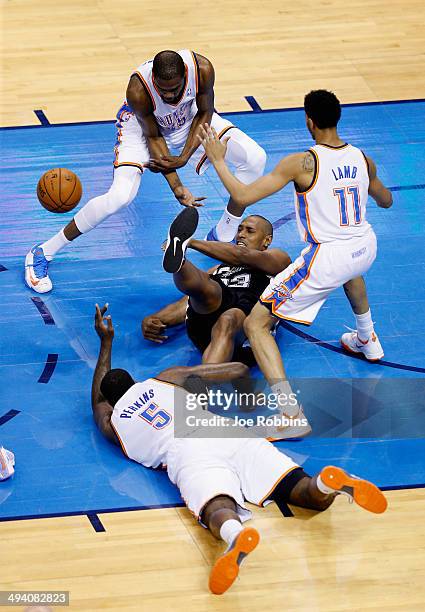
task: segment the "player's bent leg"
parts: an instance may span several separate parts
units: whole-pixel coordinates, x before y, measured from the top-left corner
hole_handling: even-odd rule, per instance
[[[226,161],[235,167],[235,177],[245,184],[249,184],[253,182],[263,175],[267,158],[266,151],[246,134],[237,128],[233,128],[228,133],[230,137],[227,146]],[[232,241],[235,235],[245,208],[238,205],[230,198],[226,208],[221,218],[215,227],[211,229],[206,238],[208,240],[217,240],[227,242]]]
[[[326,509],[331,505],[338,494],[346,495],[351,503],[355,502],[364,509],[374,513],[383,513],[387,507],[387,501],[384,495],[377,486],[368,481],[349,474],[341,468],[333,466],[326,466],[315,478],[308,477],[301,479],[292,490],[288,502],[301,507],[322,511]]]
[[[267,307],[258,301],[244,323],[244,329],[249,341],[258,365],[263,373],[278,401],[290,397],[293,392],[287,378],[280,352],[274,337],[270,332],[276,322],[276,317],[271,314]],[[311,428],[298,402],[288,402],[280,406],[281,416],[293,420],[293,422],[283,425],[269,426],[264,436],[271,441],[306,436],[311,432]]]
[[[202,513],[201,518],[202,523],[207,526],[216,538],[224,540],[228,545],[227,550],[216,561],[211,571],[209,579],[209,588],[213,594],[223,594],[232,585],[239,573],[240,565],[247,555],[255,549],[259,542],[259,533],[253,527],[243,528],[236,510],[236,501],[226,496],[218,496],[208,502]]]
[[[280,353],[276,343],[270,332],[275,323],[276,319],[264,305],[259,302],[257,302],[249,315],[246,319],[244,325],[244,329],[255,356],[258,364],[264,375],[269,382],[286,377]]]
[[[378,361],[384,357],[384,352],[378,337],[375,332],[368,300],[365,282],[362,276],[350,280],[344,284],[344,290],[352,308],[356,321],[356,330],[346,333],[341,336],[341,344],[345,350],[352,353],[361,354],[370,361]]]
[[[355,502],[364,509],[374,513],[383,513],[387,507],[387,499],[379,488],[371,482],[360,478],[347,472],[341,468],[333,466],[326,466],[317,477],[317,487],[323,492],[334,491],[338,494],[346,495],[350,502]]]
[[[72,222],[46,242],[34,246],[27,255],[25,261],[25,281],[28,287],[39,293],[48,293],[52,288],[52,283],[48,273],[49,263],[60,250],[81,234],[86,233],[98,225],[104,220],[125,206],[129,205],[136,196],[140,184],[141,172],[139,168],[130,166],[122,166],[114,170],[114,179],[110,189],[106,194],[92,199],[76,213]]]
[[[110,216],[127,206],[133,201],[137,194],[140,184],[142,172],[137,166],[120,166],[114,170],[114,177],[113,182],[109,190],[106,194],[93,198],[82,208],[77,213],[74,218],[75,223],[79,231],[83,234],[88,232],[97,226]]]
[[[243,324],[246,317],[245,313],[238,308],[232,308],[221,314],[211,331],[211,342],[204,352],[202,359],[202,363],[223,363],[231,361],[234,353],[236,336],[243,330]]]

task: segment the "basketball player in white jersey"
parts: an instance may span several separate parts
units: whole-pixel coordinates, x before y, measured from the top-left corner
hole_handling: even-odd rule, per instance
[[[95,327],[100,339],[100,351],[93,378],[92,389],[92,406],[94,419],[102,434],[113,443],[119,446],[128,458],[150,468],[165,467],[172,482],[177,485],[188,508],[204,527],[209,529],[214,536],[227,544],[227,550],[217,559],[210,573],[209,586],[213,593],[222,594],[230,587],[238,575],[241,562],[259,543],[259,532],[253,527],[243,527],[242,523],[252,517],[245,505],[245,500],[261,507],[274,500],[280,507],[287,503],[321,511],[329,507],[337,494],[343,494],[367,510],[376,513],[384,512],[388,504],[381,491],[371,483],[348,474],[339,467],[325,466],[318,475],[312,478],[299,466],[263,438],[174,438],[174,425],[178,410],[184,408],[185,391],[182,387],[190,377],[197,376],[204,380],[229,381],[247,375],[248,368],[240,363],[212,364],[190,367],[174,367],[142,382],[135,382],[126,370],[111,369],[111,355],[114,332],[111,317],[104,318],[108,305],[100,309],[96,304]]]
[[[356,318],[357,330],[341,336],[341,344],[348,351],[362,355],[371,361],[379,360],[385,355],[374,329],[363,276],[369,269],[375,259],[377,246],[375,233],[366,219],[366,204],[369,193],[381,208],[389,208],[392,204],[392,193],[378,180],[375,163],[359,149],[341,140],[337,132],[337,126],[341,113],[340,103],[333,93],[323,90],[315,90],[306,95],[304,103],[307,127],[316,144],[308,151],[290,155],[281,160],[273,171],[249,185],[244,185],[229,171],[225,161],[225,145],[219,141],[209,126],[201,129],[200,139],[220,178],[233,199],[241,206],[248,206],[278,191],[290,182],[294,183],[296,217],[300,235],[307,245],[296,260],[273,279],[245,322],[245,329],[258,364],[275,392],[281,393],[289,388],[278,346],[268,331],[277,320],[282,319],[310,325],[331,292],[337,288],[343,286]]]
[[[163,51],[137,68],[131,76],[127,90],[127,98],[117,115],[117,140],[115,148],[114,173],[113,183],[107,193],[92,199],[78,211],[71,222],[48,241],[34,246],[26,256],[25,265],[25,279],[27,286],[39,293],[49,292],[53,286],[48,274],[49,263],[59,251],[79,236],[90,231],[111,215],[130,204],[137,194],[144,169],[162,173],[177,200],[184,206],[200,206],[202,198],[195,198],[181,182],[176,170],[189,163],[199,175],[210,165],[196,136],[199,126],[206,122],[213,125],[220,137],[227,133],[229,137],[227,161],[236,167],[236,175],[243,183],[249,183],[263,174],[266,158],[264,150],[240,130],[214,112],[214,68],[207,58],[188,50],[176,51]],[[230,242],[235,236],[243,209],[230,199],[226,209],[216,227],[209,232],[207,239]]]

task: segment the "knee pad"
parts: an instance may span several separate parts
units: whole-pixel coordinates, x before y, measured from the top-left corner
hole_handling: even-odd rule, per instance
[[[225,160],[232,164],[236,167],[235,172],[235,176],[243,183],[248,184],[254,181],[258,178],[263,175],[267,157],[265,150],[252,139],[239,129],[235,129],[230,131],[231,136],[228,143],[228,153]]]
[[[121,167],[115,170],[113,182],[109,191],[105,194],[92,199],[82,208],[78,211],[74,217],[74,222],[81,233],[86,233],[98,225],[107,218],[119,210],[129,205],[134,199],[137,194],[140,183],[141,175],[139,169],[131,167]]]

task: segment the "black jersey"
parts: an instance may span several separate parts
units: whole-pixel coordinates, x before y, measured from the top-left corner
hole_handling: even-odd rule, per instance
[[[246,266],[233,266],[222,264],[209,276],[222,287],[222,298],[221,303],[217,310],[207,314],[200,314],[194,311],[189,300],[186,319],[187,333],[192,342],[203,352],[210,343],[212,329],[223,312],[236,307],[241,310],[248,316],[262,293],[269,283],[269,276],[262,272]]]
[[[236,266],[231,266],[227,264],[221,264],[210,276],[221,284],[229,288],[234,293],[236,293],[238,299],[250,300],[254,300],[253,305],[258,299],[270,281],[270,277],[262,271],[256,270],[246,265]]]

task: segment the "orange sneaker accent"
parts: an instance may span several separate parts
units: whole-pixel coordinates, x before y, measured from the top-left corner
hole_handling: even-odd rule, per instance
[[[375,358],[371,358],[367,357],[360,351],[358,352],[354,351],[347,345],[342,341],[340,341],[341,346],[348,352],[355,355],[359,356],[363,356],[367,361],[372,362],[377,362],[383,359],[384,355],[382,355],[382,357]],[[373,341],[376,341],[376,337],[375,340]]]
[[[249,527],[242,530],[236,538],[233,546],[216,561],[211,571],[209,579],[209,587],[212,593],[219,595],[228,590],[235,580],[239,573],[239,568],[240,564],[247,554],[253,551],[259,543],[260,537],[256,529]]]
[[[39,280],[35,280],[31,274],[32,273],[29,273],[30,279],[30,281],[33,286],[37,286],[38,285],[40,281]]]
[[[350,475],[344,470],[338,467],[332,466],[326,466],[320,473],[321,480],[326,486],[338,491],[345,489],[353,498],[358,505],[367,510],[374,513],[383,513],[387,508],[387,501],[383,493],[377,486],[370,482]]]

